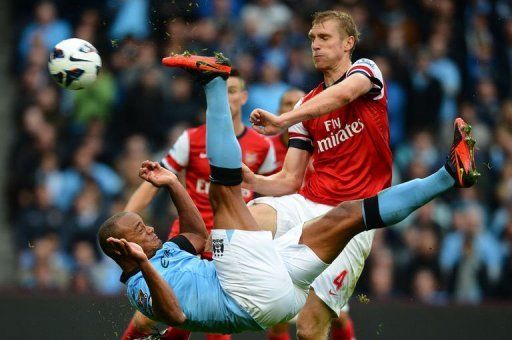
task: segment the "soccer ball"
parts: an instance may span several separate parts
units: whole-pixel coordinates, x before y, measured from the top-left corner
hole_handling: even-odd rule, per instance
[[[49,73],[61,87],[73,90],[77,90],[85,88],[91,85],[95,81],[102,66],[101,59],[95,47],[87,41],[76,38],[71,38],[59,42],[54,48],[50,55],[48,63]]]

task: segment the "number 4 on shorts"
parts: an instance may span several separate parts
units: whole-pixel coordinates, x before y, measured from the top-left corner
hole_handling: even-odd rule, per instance
[[[337,291],[341,289],[343,285],[344,280],[348,272],[345,268],[333,281],[333,282],[336,287],[336,289]]]

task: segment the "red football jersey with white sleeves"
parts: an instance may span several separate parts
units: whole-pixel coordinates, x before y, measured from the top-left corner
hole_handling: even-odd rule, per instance
[[[202,125],[196,128],[187,129],[177,140],[168,152],[161,162],[166,168],[176,173],[185,168],[185,179],[186,189],[200,212],[209,232],[213,226],[213,214],[208,197],[210,169],[206,152],[206,126]],[[250,128],[246,127],[243,133],[237,138],[242,150],[242,161],[253,171],[260,174],[270,174],[276,169],[274,148],[268,139]],[[242,191],[244,199],[247,202],[253,198],[253,192],[243,189]],[[173,224],[171,234],[175,234],[179,233],[179,222],[177,219]]]
[[[375,63],[368,59],[359,59],[350,67],[346,73],[337,83],[356,73],[360,73],[368,77],[373,85],[372,89],[366,94],[334,111],[319,117],[299,123],[289,128],[290,146],[312,151],[312,162],[313,170],[306,173],[303,186],[299,192],[306,198],[322,204],[335,205],[343,201],[371,197],[383,189],[391,185],[392,171],[392,156],[389,141],[389,125],[387,111],[387,96],[381,72]],[[300,100],[299,106],[324,90],[323,82]]]

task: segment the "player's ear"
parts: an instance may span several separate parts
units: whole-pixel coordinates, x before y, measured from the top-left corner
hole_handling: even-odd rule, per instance
[[[248,91],[244,90],[242,91],[242,95],[241,102],[242,106],[245,105],[248,99]]]
[[[344,47],[345,51],[350,51],[354,48],[355,42],[355,37],[353,36],[348,36],[348,37],[344,39]]]

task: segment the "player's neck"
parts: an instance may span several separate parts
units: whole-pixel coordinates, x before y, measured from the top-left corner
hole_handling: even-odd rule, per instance
[[[136,264],[131,261],[125,261],[121,262],[118,262],[119,266],[120,266],[123,273],[129,274],[135,272],[139,269]]]
[[[233,115],[233,124],[236,137],[237,136],[241,135],[244,131],[245,130],[245,126],[242,121],[241,118],[241,114],[237,114]]]
[[[323,71],[324,80],[324,84],[328,87],[335,83],[337,81],[347,72],[350,67],[352,63],[349,57],[348,58],[344,58],[337,64],[331,68]]]

